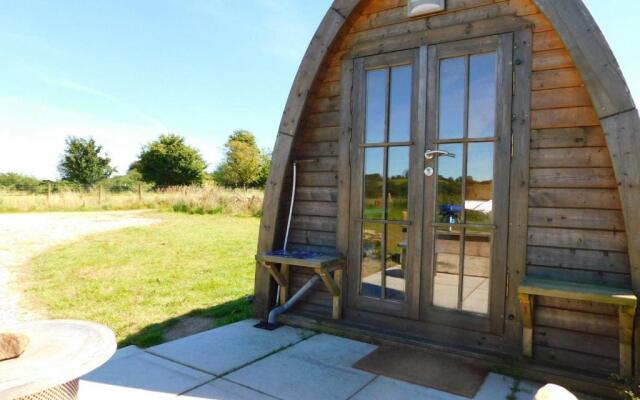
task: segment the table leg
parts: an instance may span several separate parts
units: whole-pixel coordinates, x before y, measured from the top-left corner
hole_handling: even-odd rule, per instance
[[[523,355],[527,357],[533,357],[533,306],[534,308],[533,300],[533,296],[521,293],[519,296],[521,311],[521,315],[523,327],[523,336],[522,340],[523,350]]]
[[[332,318],[337,320],[342,318],[342,290],[341,290],[340,294],[332,297],[333,305],[332,314]],[[334,271],[334,281],[338,287],[342,289],[342,275],[343,271],[340,269]]]
[[[287,284],[288,285],[280,286],[280,305],[285,304],[289,297],[290,293],[290,281],[289,264],[281,264],[280,273],[283,277]]]
[[[624,377],[631,377],[633,373],[633,348],[632,344],[633,338],[633,329],[635,313],[635,306],[619,306],[619,349],[620,375]]]

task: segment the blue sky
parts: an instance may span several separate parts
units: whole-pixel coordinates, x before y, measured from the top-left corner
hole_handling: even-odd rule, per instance
[[[243,128],[255,132],[260,147],[272,147],[284,103],[297,68],[308,43],[331,0],[96,0],[18,1],[0,0],[0,49],[2,56],[0,69],[0,172],[16,171],[47,179],[57,177],[56,166],[67,135],[91,136],[104,146],[121,172],[133,161],[141,146],[162,133],[175,132],[185,136],[189,143],[199,148],[209,163],[214,166],[221,158],[224,141],[234,129]],[[640,94],[640,60],[637,56],[637,43],[631,38],[639,34],[635,18],[640,14],[640,2],[636,0],[616,0],[614,8],[611,1],[587,0],[588,5],[616,53],[636,100]]]

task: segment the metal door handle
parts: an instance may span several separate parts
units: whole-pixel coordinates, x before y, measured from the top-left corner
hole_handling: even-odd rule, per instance
[[[437,156],[443,156],[455,158],[456,156],[455,154],[447,151],[441,150],[427,150],[425,153],[425,157],[427,160],[431,160],[435,158]]]

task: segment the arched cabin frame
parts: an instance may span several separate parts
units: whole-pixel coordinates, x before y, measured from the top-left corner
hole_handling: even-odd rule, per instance
[[[331,321],[331,298],[319,288],[283,318],[290,323],[358,336],[439,346],[494,363],[520,356],[523,342],[531,341],[532,358],[525,357],[528,375],[537,379],[555,379],[595,391],[606,385],[608,374],[618,372],[619,363],[628,363],[627,370],[639,374],[638,323],[622,324],[622,315],[614,304],[537,295],[527,338],[527,321],[517,291],[525,277],[627,288],[640,293],[640,165],[640,120],[629,90],[606,40],[581,0],[448,0],[444,12],[412,18],[407,16],[406,0],[335,0],[314,36],[297,73],[280,123],[265,195],[258,250],[268,251],[282,246],[290,195],[292,161],[303,157],[320,159],[317,167],[301,169],[291,236],[293,247],[342,254],[349,260],[343,292],[346,297],[343,320]],[[412,66],[411,168],[409,203],[414,202],[416,220],[439,211],[416,205],[425,202],[429,177],[422,181],[422,169],[430,165],[419,156],[433,144],[434,117],[429,113],[437,92],[439,64],[432,61],[439,53],[466,56],[467,94],[470,58],[478,46],[497,53],[498,91],[496,130],[507,132],[510,149],[503,146],[504,140],[496,139],[495,154],[511,152],[502,166],[496,160],[492,170],[508,170],[494,186],[505,198],[493,198],[505,234],[499,237],[503,247],[492,247],[492,257],[502,259],[504,277],[492,277],[492,284],[503,285],[504,302],[491,299],[492,318],[484,324],[471,318],[451,318],[422,312],[431,305],[420,298],[420,287],[433,282],[433,270],[425,272],[425,260],[434,258],[423,238],[434,219],[414,223],[410,237],[420,236],[413,253],[414,276],[404,284],[415,300],[406,308],[382,312],[354,298],[358,287],[361,250],[362,214],[357,197],[362,188],[363,128],[363,76],[367,63],[393,68],[395,56]],[[255,305],[257,316],[264,317],[275,301],[275,286],[266,269],[256,268]],[[291,280],[294,292],[307,279],[304,271],[291,268]],[[631,360],[621,356],[623,346],[633,346]]]

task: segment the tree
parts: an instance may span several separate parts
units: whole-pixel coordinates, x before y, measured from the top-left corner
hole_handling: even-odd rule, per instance
[[[171,134],[161,135],[157,140],[143,147],[138,159],[133,163],[131,168],[140,172],[144,181],[153,183],[157,186],[172,186],[202,184],[204,177],[204,171],[207,165],[199,151],[185,143],[185,139],[179,135]]]
[[[95,140],[91,138],[87,139],[70,136],[65,141],[66,147],[58,168],[63,180],[85,185],[92,185],[109,177],[117,170],[110,166],[111,160],[107,155],[101,156],[102,146],[96,144]]]
[[[252,186],[263,186],[266,182],[265,167],[267,175],[270,161],[270,157],[259,150],[256,143],[255,137],[251,132],[244,130],[236,130],[229,138],[225,146],[226,150],[225,154],[225,158],[219,165],[214,173],[214,178],[216,182],[225,186],[246,188]]]
[[[255,136],[250,131],[239,129],[234,131],[232,135],[229,137],[228,142],[235,141],[242,142],[247,144],[257,149],[257,145],[256,143]]]
[[[271,152],[267,150],[263,150],[261,153],[261,165],[257,180],[254,182],[253,186],[260,188],[264,188],[267,182],[270,169],[271,165]]]

